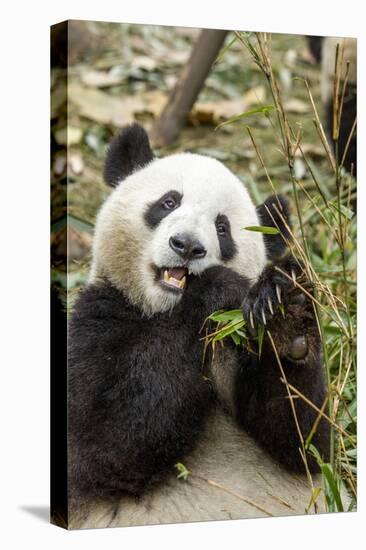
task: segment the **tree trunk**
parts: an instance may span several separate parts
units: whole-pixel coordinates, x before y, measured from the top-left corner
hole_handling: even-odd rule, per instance
[[[160,116],[153,126],[151,138],[154,146],[160,147],[168,145],[175,140],[186,121],[187,116],[198,96],[212,65],[218,54],[223,44],[228,31],[224,30],[216,30],[204,29],[201,32],[188,61],[185,66],[175,87],[172,91],[167,103]]]

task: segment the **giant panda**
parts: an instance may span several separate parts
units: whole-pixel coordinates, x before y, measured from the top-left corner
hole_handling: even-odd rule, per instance
[[[308,453],[306,472],[300,452],[300,436],[305,440],[313,428],[312,442],[326,462],[328,458],[329,426],[304,399],[289,396],[282,376],[320,410],[326,398],[318,330],[311,299],[294,284],[298,279],[305,285],[302,265],[285,251],[289,228],[289,208],[283,196],[273,196],[256,208],[242,182],[218,160],[196,154],[182,153],[155,159],[145,129],[134,123],[114,138],[107,153],[104,175],[107,183],[114,187],[98,214],[95,228],[90,279],[75,305],[69,325],[68,388],[68,489],[70,498],[69,521],[70,528],[120,526],[299,514],[313,511],[310,479],[318,469],[315,459]],[[205,319],[216,310],[241,308],[248,323],[249,349],[225,340],[213,350],[206,348],[204,338]],[[262,225],[278,226],[282,234],[266,235],[243,228]],[[276,346],[265,336],[259,354],[257,334],[264,323]],[[186,480],[178,479],[178,463],[190,472]]]

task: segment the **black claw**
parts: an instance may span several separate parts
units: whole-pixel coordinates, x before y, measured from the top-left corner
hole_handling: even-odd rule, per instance
[[[255,328],[253,314],[251,309],[249,312],[249,313],[247,326],[249,334],[252,336],[255,336],[256,334],[256,330]]]
[[[276,285],[276,292],[277,298],[279,303],[281,304],[281,289],[279,285],[277,283]]]

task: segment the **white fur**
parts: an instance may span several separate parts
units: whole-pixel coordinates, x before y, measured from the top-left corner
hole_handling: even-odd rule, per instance
[[[126,496],[114,502],[95,500],[70,517],[70,529],[105,527],[146,525],[182,522],[232,519],[295,515],[316,512],[311,502],[312,491],[310,482],[305,475],[295,475],[286,471],[255,443],[253,439],[236,425],[231,418],[219,410],[210,418],[207,428],[194,452],[183,459],[184,465],[193,473],[187,481],[177,480],[177,471],[172,469],[167,481],[138,500]],[[322,494],[317,501],[317,512],[324,512],[324,500]],[[320,475],[314,475],[313,482],[315,487],[321,486]]]
[[[169,248],[169,237],[179,233],[189,233],[195,236],[207,250],[206,257],[189,262],[189,270],[198,275],[211,266],[224,263],[221,258],[219,243],[214,222],[218,214],[225,214],[230,222],[232,235],[238,250],[236,256],[225,264],[255,282],[265,265],[265,250],[262,234],[243,230],[245,226],[259,225],[259,220],[253,203],[243,184],[222,163],[207,157],[187,153],[183,153],[155,160],[120,183],[107,200],[99,213],[96,225],[93,249],[93,259],[90,280],[94,281],[101,277],[106,277],[127,294],[132,301],[141,308],[146,315],[169,310],[181,299],[180,295],[167,292],[157,283],[152,265],[159,267],[184,265],[182,260]],[[172,212],[154,229],[149,228],[142,217],[148,206],[171,189],[183,194],[182,205]]]

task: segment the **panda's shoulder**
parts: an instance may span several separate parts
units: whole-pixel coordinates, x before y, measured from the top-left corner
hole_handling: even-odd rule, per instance
[[[73,310],[73,318],[95,320],[112,319],[110,318],[123,319],[130,308],[127,298],[113,285],[107,281],[103,281],[87,285],[80,293],[75,303]]]

